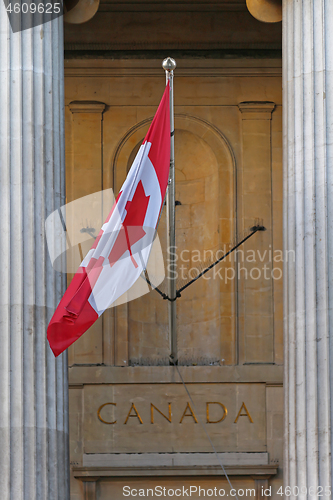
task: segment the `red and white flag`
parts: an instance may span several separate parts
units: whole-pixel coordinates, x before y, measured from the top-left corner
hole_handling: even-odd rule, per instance
[[[51,348],[55,356],[59,355],[82,335],[98,318],[102,313],[133,285],[147,265],[168,182],[170,158],[170,117],[169,102],[170,88],[168,83],[163,96],[147,134],[139,150],[113,207],[92,247],[84,259],[59,304],[48,326],[47,337]]]

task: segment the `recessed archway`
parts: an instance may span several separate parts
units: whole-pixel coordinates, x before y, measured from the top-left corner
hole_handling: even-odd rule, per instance
[[[177,251],[179,262],[179,282],[190,273],[194,276],[206,260],[213,260],[218,251],[224,251],[235,237],[236,227],[235,158],[231,147],[225,136],[210,123],[194,116],[182,114],[175,115],[176,183],[176,198],[181,204],[176,207],[176,227]],[[233,266],[232,261],[220,264],[219,274],[210,271],[205,278],[194,284],[183,293],[177,304],[178,346],[180,364],[219,364],[222,358],[227,365],[235,363],[236,341],[236,282],[225,280],[227,269]],[[169,346],[167,303],[156,294],[149,294],[129,303],[127,307],[127,319],[129,343],[129,358],[132,364],[168,364]],[[119,191],[139,147],[152,120],[146,119],[128,131],[119,143],[113,158],[112,165],[115,193]],[[165,218],[162,214],[158,232],[163,248],[166,248],[166,225]]]

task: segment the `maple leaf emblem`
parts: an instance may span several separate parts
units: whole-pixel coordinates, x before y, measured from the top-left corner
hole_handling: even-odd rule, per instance
[[[142,181],[140,181],[137,186],[136,190],[131,201],[128,201],[125,208],[127,213],[115,242],[109,255],[109,260],[111,268],[128,249],[133,264],[137,269],[138,265],[133,256],[131,248],[134,244],[146,235],[146,233],[143,228],[144,219],[146,214],[150,196],[146,196],[143,187]]]

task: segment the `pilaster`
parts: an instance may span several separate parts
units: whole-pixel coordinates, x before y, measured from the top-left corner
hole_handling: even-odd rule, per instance
[[[84,485],[84,496],[85,494],[84,500],[96,500],[96,482],[97,478],[93,478],[91,479],[87,478],[85,479],[87,480],[83,481]]]
[[[273,282],[274,276],[272,254],[272,179],[271,142],[271,121],[272,113],[275,108],[275,102],[241,102],[238,106],[241,113],[242,141],[242,165],[240,170],[241,214],[240,219],[244,221],[244,230],[252,226],[256,218],[261,218],[266,229],[264,232],[257,233],[254,240],[237,251],[237,274],[239,286],[239,317],[240,343],[239,358],[241,363],[274,363],[273,310]]]
[[[106,106],[103,102],[91,101],[73,101],[68,106],[71,113],[72,149],[72,157],[66,172],[66,188],[67,202],[71,202],[80,198],[103,190],[103,171],[102,167],[103,147],[103,113]],[[78,341],[69,348],[69,364],[96,363],[103,363],[103,335],[102,328],[103,318],[99,318],[86,335],[82,336]],[[80,224],[89,226],[92,221],[77,219],[80,215],[74,209],[72,221],[68,216],[66,222],[71,235],[76,226]],[[72,256],[73,260],[70,267],[72,271],[77,268],[82,259],[77,246]],[[98,222],[94,220],[93,225],[97,235],[104,221],[101,212],[101,218]],[[77,260],[76,265],[73,263]]]

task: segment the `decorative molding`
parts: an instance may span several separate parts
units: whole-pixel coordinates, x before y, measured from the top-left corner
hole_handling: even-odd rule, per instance
[[[242,102],[238,104],[238,106],[241,112],[267,112],[267,111],[271,112],[273,111],[275,107],[275,103],[271,102],[264,102],[258,101],[260,102]]]
[[[106,106],[106,104],[101,102],[95,101],[73,101],[68,105],[70,110],[73,114],[78,113],[98,113],[102,114],[105,110]]]
[[[128,62],[128,67],[123,60],[115,61],[108,61],[102,60],[99,64],[91,60],[67,59],[65,63],[65,78],[85,78],[144,77],[143,78],[161,76],[162,73],[160,61],[151,60],[149,61],[140,61],[142,60]],[[280,60],[272,60],[271,64],[265,63],[252,62],[252,66],[242,65],[240,61],[235,60],[224,63],[220,61],[215,62],[211,61],[196,61],[195,67],[193,67],[193,60],[190,67],[188,61],[182,60],[177,69],[177,77],[213,77],[257,77],[261,76],[278,77],[282,77],[282,68]]]
[[[281,51],[281,44],[272,42],[270,43],[260,42],[236,43],[221,42],[217,41],[211,42],[195,42],[195,40],[183,42],[160,42],[156,39],[155,41],[145,41],[118,42],[120,43],[114,42],[110,43],[106,42],[69,42],[65,43],[65,51],[117,51],[122,50],[127,51],[150,50],[158,50],[162,51],[169,50],[189,50],[193,51],[216,50],[276,50]]]
[[[276,106],[276,104],[272,102],[242,102],[237,105],[239,109],[242,114],[242,120],[248,120],[250,119],[255,120],[270,120],[273,112]]]

